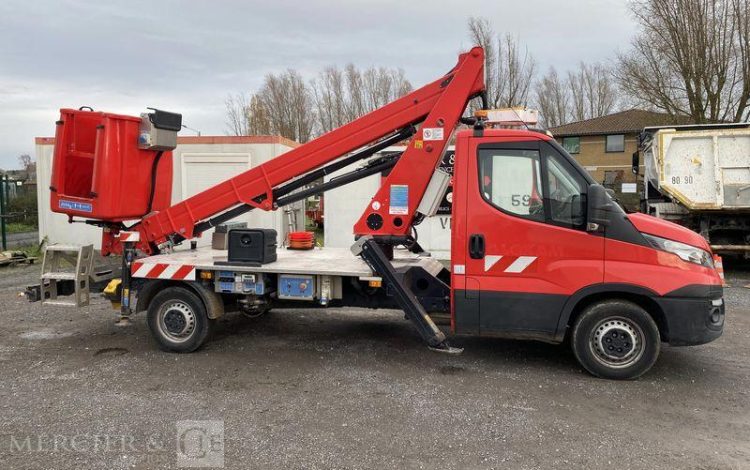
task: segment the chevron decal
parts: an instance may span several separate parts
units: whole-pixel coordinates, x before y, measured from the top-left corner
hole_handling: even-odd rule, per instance
[[[502,257],[501,255],[487,255],[484,259],[484,271],[486,272],[490,270]]]
[[[506,273],[522,273],[538,258],[534,256],[519,256],[513,260],[511,264],[506,267],[503,272]],[[487,272],[493,268],[505,255],[486,255],[484,258],[484,271]]]

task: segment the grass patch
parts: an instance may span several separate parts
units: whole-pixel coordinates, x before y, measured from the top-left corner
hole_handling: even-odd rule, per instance
[[[6,224],[6,233],[17,233],[32,232],[37,231],[37,227],[29,224],[14,222]]]
[[[34,257],[41,258],[43,253],[42,249],[42,245],[38,244],[34,244],[36,245],[31,245],[18,247],[8,250],[10,252],[21,252],[25,253],[29,257]]]

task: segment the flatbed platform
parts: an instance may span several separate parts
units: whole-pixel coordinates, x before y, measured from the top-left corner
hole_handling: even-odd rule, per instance
[[[202,247],[194,250],[186,249],[139,259],[139,263],[175,265],[190,265],[201,270],[218,270],[223,268],[237,272],[327,275],[336,276],[357,277],[363,280],[380,279],[360,257],[354,255],[349,249],[325,247],[308,250],[292,250],[280,247],[277,251],[277,261],[259,266],[254,266],[237,263],[227,264],[227,251]],[[404,249],[395,249],[393,264],[395,268],[413,265],[419,265],[435,276],[444,266],[433,257],[416,255]]]

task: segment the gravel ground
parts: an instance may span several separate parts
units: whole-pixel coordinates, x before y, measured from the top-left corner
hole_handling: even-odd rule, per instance
[[[358,310],[279,310],[255,321],[231,314],[221,320],[213,341],[197,353],[182,355],[160,352],[151,339],[141,315],[130,328],[116,328],[108,303],[98,298],[90,308],[79,311],[28,304],[17,293],[37,278],[38,266],[0,269],[0,313],[5,327],[0,331],[0,462],[1,468],[175,468],[177,464],[178,422],[185,420],[223,420],[225,465],[230,468],[612,468],[750,468],[750,348],[750,288],[750,273],[730,274],[731,288],[726,290],[728,317],[724,336],[709,345],[687,348],[666,348],[653,370],[636,382],[617,382],[595,379],[580,368],[567,348],[531,342],[484,339],[459,340],[466,349],[459,357],[428,352],[401,313]]]

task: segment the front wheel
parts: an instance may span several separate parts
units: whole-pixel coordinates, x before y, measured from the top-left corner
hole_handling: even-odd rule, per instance
[[[214,321],[208,318],[205,306],[200,298],[191,290],[181,287],[169,287],[156,295],[150,303],[147,315],[147,323],[152,334],[163,350],[178,352],[192,352],[199,348],[208,337]]]
[[[641,307],[631,302],[620,300],[612,300],[597,303],[587,307],[576,321],[572,331],[571,346],[578,361],[586,370],[598,377],[610,379],[635,379],[649,370],[657,360],[660,350],[660,337],[658,328],[652,317]]]

